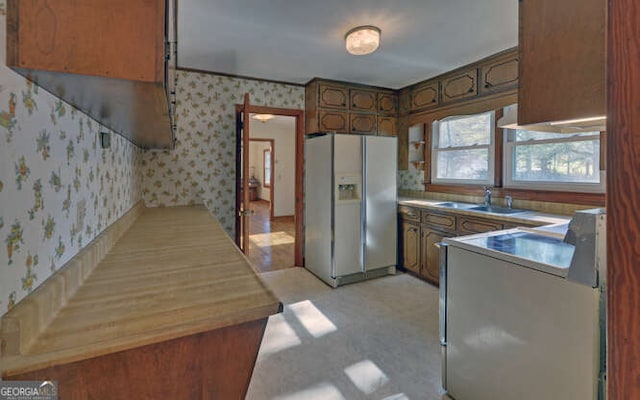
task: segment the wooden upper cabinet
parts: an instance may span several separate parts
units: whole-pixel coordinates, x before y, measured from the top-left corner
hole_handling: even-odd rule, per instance
[[[350,113],[350,133],[369,134],[376,134],[377,130],[377,116],[373,114]]]
[[[520,60],[519,64],[518,121],[519,125],[601,116],[606,114],[605,97],[605,38],[607,0],[519,0],[519,44]]]
[[[415,111],[435,107],[439,105],[439,88],[438,81],[431,81],[424,84],[420,84],[413,89],[410,96],[410,111]]]
[[[395,115],[398,111],[398,96],[392,93],[381,93],[383,92],[377,94],[378,113],[387,114],[391,114]]]
[[[519,65],[519,59],[517,50],[513,50],[504,56],[494,59],[480,67],[480,93],[484,94],[517,88],[518,84]]]
[[[127,0],[7,0],[7,66],[136,144],[145,148],[171,148],[174,141],[170,103],[166,89],[171,90],[172,86],[165,44],[174,30],[170,28],[173,21],[168,19],[173,2],[166,0],[131,1]]]
[[[370,90],[350,89],[350,109],[353,111],[372,112],[376,112],[376,107],[377,103],[376,92]]]
[[[443,104],[464,99],[478,95],[478,68],[472,68],[470,69],[455,73],[445,78],[441,79],[441,96]]]
[[[325,131],[334,132],[332,131],[345,133],[349,132],[349,118],[347,112],[335,111],[328,111],[322,110],[318,112],[318,126],[320,132],[327,132]]]
[[[412,90],[409,88],[404,88],[399,91],[398,100],[398,110],[400,115],[404,115],[408,114],[411,110],[411,103],[412,99],[411,96]]]
[[[319,85],[319,101],[318,106],[321,107],[330,108],[347,109],[347,103],[349,99],[349,89],[345,87],[342,87],[334,85],[329,85],[321,83]]]
[[[389,116],[378,116],[378,123],[377,127],[378,135],[385,136],[398,136],[398,118]]]
[[[8,13],[7,26],[7,65],[13,67],[123,79],[147,82],[164,82],[164,46],[165,0],[130,1],[126,0],[47,0],[9,0],[7,6]],[[117,27],[113,24],[117,19]]]

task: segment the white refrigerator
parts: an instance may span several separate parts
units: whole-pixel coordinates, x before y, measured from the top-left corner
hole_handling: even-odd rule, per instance
[[[333,287],[369,278],[395,273],[397,262],[397,138],[328,133],[308,136],[305,141],[305,265],[307,269]]]

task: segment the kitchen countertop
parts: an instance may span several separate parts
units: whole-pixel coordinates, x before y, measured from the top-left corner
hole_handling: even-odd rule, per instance
[[[54,365],[72,362],[265,318],[281,311],[281,303],[265,285],[247,260],[204,206],[145,209],[132,225],[70,298],[46,328],[35,337],[21,339],[18,348],[3,349],[2,366],[3,375],[24,372]]]
[[[487,212],[438,206],[438,203],[445,203],[449,200],[436,200],[421,198],[399,197],[398,204],[401,205],[415,207],[449,213],[458,215],[502,221],[513,224],[539,225],[540,226],[554,224],[563,224],[567,223],[571,220],[570,216],[550,214],[533,211],[528,211],[512,214],[502,214]]]

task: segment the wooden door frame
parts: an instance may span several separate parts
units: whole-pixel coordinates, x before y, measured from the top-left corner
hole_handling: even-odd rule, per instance
[[[249,107],[249,113],[262,113],[283,116],[295,117],[296,121],[295,126],[295,213],[294,217],[295,227],[294,262],[295,266],[304,266],[303,246],[304,242],[304,223],[303,219],[304,207],[304,177],[303,173],[304,169],[304,111],[297,109],[290,109],[251,105]],[[238,221],[237,210],[239,209],[238,196],[236,196],[236,231],[238,227]],[[236,104],[236,116],[243,108],[243,104]],[[236,146],[236,165],[239,165],[239,160],[238,146]]]
[[[272,177],[269,189],[270,195],[270,215],[269,219],[272,220],[274,219],[275,189],[275,183],[273,178],[275,169],[275,139],[259,138],[253,138],[249,137],[249,142],[269,142],[271,149],[271,171]],[[264,182],[261,183],[264,185]]]

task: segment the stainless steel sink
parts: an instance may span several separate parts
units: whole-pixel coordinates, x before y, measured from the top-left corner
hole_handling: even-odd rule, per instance
[[[440,203],[434,204],[437,206],[456,209],[472,209],[477,206],[475,204],[456,202],[443,202],[445,203]]]
[[[490,213],[503,214],[511,214],[520,213],[528,211],[528,210],[508,208],[501,207],[495,206],[487,206],[481,205],[483,206],[478,206],[472,207],[467,209],[471,211],[477,211]]]

